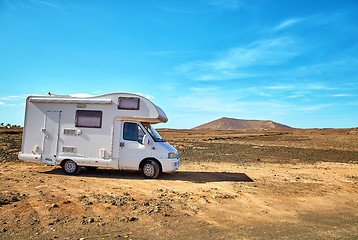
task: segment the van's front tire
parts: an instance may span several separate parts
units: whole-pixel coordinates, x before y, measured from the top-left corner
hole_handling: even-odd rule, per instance
[[[157,162],[153,160],[148,160],[144,162],[141,169],[143,176],[148,179],[154,179],[158,177],[160,173],[160,168]]]
[[[68,175],[76,175],[80,172],[80,168],[74,161],[70,160],[65,160],[65,161],[62,165],[62,169],[65,174]]]

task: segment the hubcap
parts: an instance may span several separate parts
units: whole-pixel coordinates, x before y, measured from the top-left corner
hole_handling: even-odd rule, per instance
[[[148,163],[143,166],[143,171],[146,176],[153,176],[154,174],[154,167],[150,164]]]
[[[76,164],[72,161],[68,161],[64,164],[66,165],[64,166],[66,171],[70,173],[74,172],[76,168]]]

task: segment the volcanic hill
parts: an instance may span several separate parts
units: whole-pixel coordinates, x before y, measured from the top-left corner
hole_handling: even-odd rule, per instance
[[[249,120],[230,118],[229,118],[224,117],[201,125],[200,125],[191,129],[196,130],[224,130],[245,129],[262,129],[283,128],[292,128],[288,126],[268,120]]]

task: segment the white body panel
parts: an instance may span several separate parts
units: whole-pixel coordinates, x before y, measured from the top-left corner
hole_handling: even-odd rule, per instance
[[[155,159],[159,162],[163,173],[178,170],[179,158],[169,159],[167,155],[171,152],[177,153],[176,149],[165,142],[156,142],[147,130],[140,124],[141,122],[152,123],[166,122],[167,118],[164,112],[157,106],[142,96],[126,93],[112,93],[95,97],[81,98],[66,96],[31,96],[27,98],[26,105],[22,150],[19,154],[19,159],[34,162],[40,162],[49,165],[60,164],[63,160],[70,159],[74,161],[80,166],[99,166],[120,169],[139,169],[141,161],[148,158]],[[136,124],[149,136],[149,144],[145,145],[139,142],[123,138],[123,126],[126,122]],[[77,123],[77,111],[88,112],[93,111],[102,113],[100,127],[79,127]],[[120,98],[133,99],[138,100],[139,109],[119,109],[118,104]]]

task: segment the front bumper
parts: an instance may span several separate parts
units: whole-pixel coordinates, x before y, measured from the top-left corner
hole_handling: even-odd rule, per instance
[[[173,159],[165,159],[161,161],[162,167],[162,172],[173,172],[179,169],[180,162],[180,158],[175,158]]]

